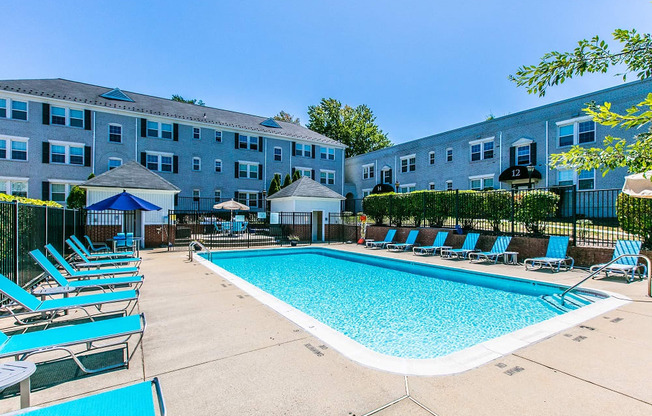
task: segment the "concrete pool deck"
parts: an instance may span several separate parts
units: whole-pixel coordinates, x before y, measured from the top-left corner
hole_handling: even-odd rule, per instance
[[[308,415],[486,415],[614,414],[647,415],[652,413],[652,391],[649,387],[652,373],[652,298],[647,297],[646,282],[627,283],[621,278],[588,281],[586,287],[619,293],[633,300],[629,304],[461,374],[429,377],[398,375],[368,368],[347,359],[324,343],[196,262],[188,263],[186,251],[151,250],[143,252],[142,272],[147,276],[141,291],[139,309],[146,314],[148,323],[143,342],[136,352],[129,368],[72,380],[33,392],[32,405],[46,404],[159,376],[170,415],[219,415],[223,414]],[[331,245],[332,248],[464,268],[570,285],[587,275],[585,270],[554,274],[547,272],[525,272],[522,266],[487,265],[414,256],[410,253],[390,253],[348,245]],[[19,408],[18,396],[0,400],[0,413]]]

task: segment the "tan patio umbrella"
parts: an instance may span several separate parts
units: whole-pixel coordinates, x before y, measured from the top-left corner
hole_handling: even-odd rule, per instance
[[[212,207],[215,209],[221,209],[230,210],[231,212],[231,222],[233,219],[233,211],[238,211],[242,210],[245,211],[250,210],[250,207],[244,204],[242,204],[232,199],[231,200],[224,202],[216,204]]]
[[[623,193],[625,193],[633,197],[644,198],[652,198],[652,171],[645,173],[641,173],[625,176],[625,182],[622,189]]]

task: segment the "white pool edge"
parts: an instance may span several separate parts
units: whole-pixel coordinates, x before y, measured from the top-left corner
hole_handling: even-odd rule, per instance
[[[622,306],[630,302],[625,296],[603,290],[589,289],[595,292],[609,296],[581,308],[524,328],[452,353],[444,356],[431,359],[409,359],[390,356],[373,351],[341,333],[257,287],[234,274],[199,256],[194,256],[198,262],[233,284],[327,344],[349,359],[371,368],[403,375],[426,376],[448,375],[467,371],[524,347],[528,346]]]

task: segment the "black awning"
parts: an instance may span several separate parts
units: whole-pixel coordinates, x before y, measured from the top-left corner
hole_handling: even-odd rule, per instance
[[[527,166],[511,166],[502,172],[499,177],[499,182],[504,182],[520,180],[529,180],[530,178],[533,180],[542,180],[542,175],[538,170],[534,169],[530,177],[528,171]]]
[[[395,192],[395,191],[394,187],[388,184],[379,184],[375,185],[371,192],[371,194],[387,193],[391,192]]]

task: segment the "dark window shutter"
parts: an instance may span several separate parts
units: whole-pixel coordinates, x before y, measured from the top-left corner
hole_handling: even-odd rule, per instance
[[[49,142],[43,142],[42,145],[42,163],[49,163],[50,157],[50,147]]]
[[[44,103],[42,105],[42,122],[45,126],[50,124],[50,104]]]
[[[175,155],[173,157],[173,173],[178,173],[178,168],[179,162],[178,157],[179,156]]]
[[[511,148],[510,146],[510,166],[515,166],[516,164],[516,148],[512,146]]]
[[[143,137],[147,137],[147,119],[143,118],[141,118],[140,121],[140,130],[141,128],[140,136]]]
[[[42,184],[42,200],[44,200],[46,201],[50,199],[50,186],[49,182],[45,181],[43,181]]]
[[[238,149],[239,147],[239,133],[235,133],[234,135],[235,139],[235,149]]]
[[[173,141],[178,141],[179,139],[179,125],[178,123],[174,123],[173,126]]]
[[[91,166],[91,146],[84,146],[84,166],[89,167]]]
[[[259,136],[258,147],[259,152],[263,152],[263,137],[261,136]]]
[[[294,167],[291,169],[291,177],[293,177],[296,170]]]
[[[238,201],[239,196],[239,192],[237,191],[235,191],[234,194],[234,200],[237,201]]]
[[[263,164],[259,164],[258,167],[258,179],[261,180],[263,179]]]
[[[179,196],[178,194],[174,194],[174,205],[177,206],[178,206],[178,200]]]
[[[312,145],[312,158],[315,159],[316,155],[316,145]]]
[[[239,162],[235,162],[235,169],[234,176],[235,178],[239,178]]]
[[[311,171],[311,179],[315,180],[315,171],[313,168]]]
[[[146,166],[146,152],[141,152],[140,155],[140,161],[141,165]]]
[[[91,116],[91,111],[89,110],[84,110],[84,126],[85,130],[91,130],[91,123],[92,125]]]
[[[296,142],[292,142],[292,156],[295,156],[296,154]]]
[[[537,163],[537,158],[536,153],[537,145],[534,141],[530,146],[530,162],[532,165],[536,165]]]

